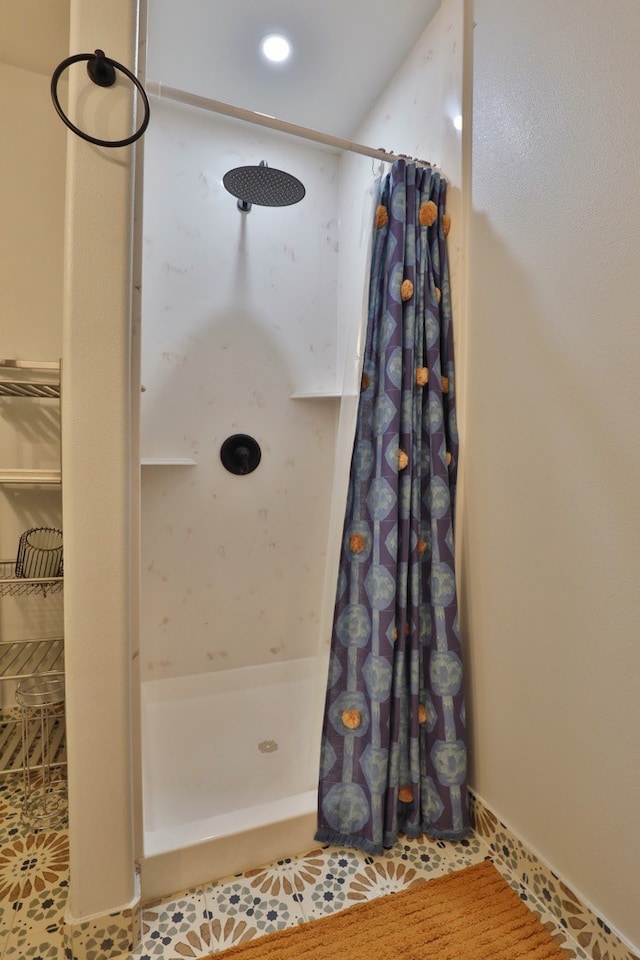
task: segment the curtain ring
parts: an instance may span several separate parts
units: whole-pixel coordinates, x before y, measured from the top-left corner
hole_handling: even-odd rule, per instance
[[[51,81],[51,95],[54,106],[59,116],[68,127],[81,138],[98,146],[112,148],[126,146],[133,143],[141,137],[147,128],[150,117],[150,104],[146,93],[142,85],[135,75],[123,65],[105,55],[102,50],[97,50],[93,53],[77,54],[69,57],[62,61],[54,71]],[[101,86],[112,86],[116,79],[116,70],[120,71],[131,80],[141,97],[144,105],[145,115],[139,128],[132,136],[116,141],[106,141],[91,136],[80,129],[71,122],[62,109],[57,94],[57,84],[62,73],[71,64],[87,60],[87,72],[92,81]]]

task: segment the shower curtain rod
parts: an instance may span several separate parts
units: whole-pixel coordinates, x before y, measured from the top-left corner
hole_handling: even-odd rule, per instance
[[[160,82],[148,81],[146,85],[147,94],[162,99],[164,98],[239,119],[333,147],[388,162],[404,159],[428,166],[432,165],[426,161],[404,155],[393,154],[382,149],[375,149],[362,144],[285,121],[259,112],[251,111],[220,101],[204,97],[165,85]]]

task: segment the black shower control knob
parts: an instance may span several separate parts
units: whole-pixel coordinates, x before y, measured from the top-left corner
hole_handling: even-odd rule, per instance
[[[249,469],[250,452],[247,446],[242,445],[237,447],[235,451],[235,459],[240,468],[241,473],[247,473]]]
[[[220,452],[220,456],[223,466],[230,472],[236,475],[246,475],[254,471],[260,463],[261,457],[260,446],[253,437],[242,434],[237,434],[227,438],[222,445]]]

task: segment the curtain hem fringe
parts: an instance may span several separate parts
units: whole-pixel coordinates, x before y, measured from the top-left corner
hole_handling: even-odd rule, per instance
[[[342,834],[336,831],[325,829],[318,829],[315,834],[314,839],[319,842],[328,843],[336,846],[355,847],[367,853],[374,854],[382,854],[383,850],[382,842],[377,844],[363,837],[356,834]]]
[[[376,843],[366,838],[356,834],[342,834],[336,831],[323,828],[316,831],[314,838],[317,842],[328,843],[335,846],[354,847],[359,849],[366,853],[377,855],[382,854],[385,848],[391,848],[397,842],[398,836],[394,837],[385,836],[384,843]],[[433,839],[454,842],[464,839],[471,831],[470,825],[457,830],[439,830],[430,826],[429,828],[411,827],[403,828],[402,833],[411,838],[416,838],[425,835]]]

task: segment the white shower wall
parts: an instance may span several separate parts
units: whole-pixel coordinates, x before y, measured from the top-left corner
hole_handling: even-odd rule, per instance
[[[142,608],[141,673],[143,681],[313,656],[317,651],[338,403],[333,397],[291,399],[292,392],[335,394],[338,243],[338,155],[291,139],[181,105],[154,100],[154,123],[149,129],[145,148],[142,373],[142,457],[193,459],[195,466],[142,466]],[[228,168],[262,161],[300,177],[308,193],[299,205],[281,208],[255,207],[243,215],[220,181]],[[262,461],[254,474],[237,477],[225,470],[218,455],[224,439],[237,432],[253,435],[262,447]]]

